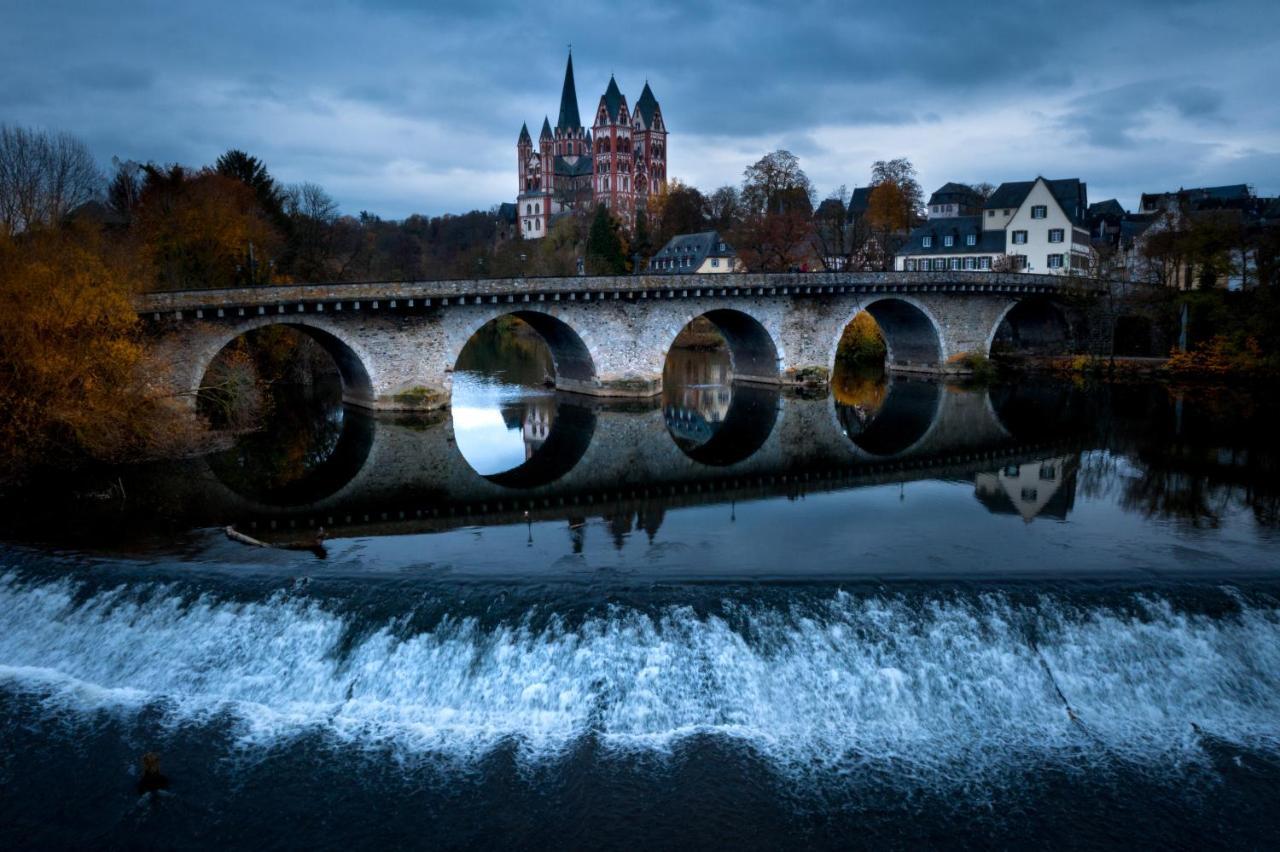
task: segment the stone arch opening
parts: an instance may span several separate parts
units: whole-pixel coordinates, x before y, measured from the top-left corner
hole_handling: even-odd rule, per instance
[[[467,335],[453,360],[452,368],[456,370],[465,350],[484,332],[502,324],[512,318],[532,330],[545,346],[550,355],[551,375],[544,377],[559,390],[590,393],[598,384],[595,364],[588,347],[576,330],[557,317],[539,311],[519,310],[491,317]]]
[[[568,324],[551,315],[536,311],[515,311],[492,317],[469,335],[455,358],[451,387],[451,422],[456,448],[474,472],[503,487],[528,488],[550,483],[569,472],[584,455],[594,432],[596,417],[593,409],[573,402],[574,396],[557,391],[590,392],[596,385],[595,366],[585,342]]]
[[[376,397],[373,382],[362,358],[356,352],[351,345],[328,330],[309,323],[277,321],[268,320],[237,329],[212,349],[199,365],[196,384],[197,393],[206,386],[206,379],[210,369],[221,354],[239,340],[258,330],[273,327],[288,328],[305,336],[316,343],[331,359],[341,379],[343,402],[369,408],[375,407]]]
[[[860,367],[892,370],[933,372],[940,368],[946,356],[938,324],[923,308],[903,298],[885,297],[863,305],[840,326],[832,343],[828,365],[832,372],[841,361],[851,363],[856,360]]]
[[[715,309],[696,317],[686,325],[668,347],[668,357],[682,335],[701,321],[709,324],[722,337],[727,349],[733,381],[775,385],[781,383],[777,348],[771,335],[757,319],[741,311],[730,309]]]
[[[1014,302],[1009,308],[993,330],[988,342],[988,351],[994,354],[1049,355],[1062,355],[1072,351],[1073,338],[1072,329],[1063,311],[1049,298],[1033,297]]]
[[[749,457],[768,439],[777,418],[779,377],[777,352],[770,335],[757,320],[739,311],[720,308],[690,319],[668,348],[663,371],[663,415],[669,433],[680,450],[699,463],[719,466],[730,465]]]
[[[868,303],[864,308],[873,318],[883,334],[886,347],[885,365],[891,369],[912,369],[935,370],[943,363],[945,356],[938,327],[932,318],[918,306],[901,298],[884,298]]]

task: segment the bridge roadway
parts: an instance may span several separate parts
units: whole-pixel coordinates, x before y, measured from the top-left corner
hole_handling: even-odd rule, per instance
[[[985,391],[967,391],[935,382],[895,379],[878,414],[862,424],[851,408],[836,405],[831,398],[809,399],[768,388],[739,388],[717,435],[697,450],[682,451],[668,430],[669,411],[644,405],[562,404],[550,437],[529,461],[509,473],[487,477],[477,474],[458,451],[449,418],[426,427],[402,425],[387,417],[351,417],[333,467],[314,478],[325,487],[302,498],[237,492],[226,473],[198,459],[165,487],[175,502],[203,524],[238,523],[266,537],[296,535],[294,531],[322,525],[348,535],[444,529],[475,524],[509,523],[601,513],[611,506],[690,505],[930,478],[971,478],[975,473],[1058,454],[1073,440],[1060,434],[1054,440],[1010,434]]]
[[[663,366],[675,337],[693,318],[706,317],[725,334],[737,380],[774,385],[827,380],[842,332],[858,312],[869,311],[886,335],[890,370],[932,373],[959,372],[964,354],[988,354],[998,332],[1015,343],[1045,353],[1065,354],[1089,336],[1087,312],[1079,310],[1097,284],[1065,276],[965,272],[906,272],[587,277],[350,284],[317,284],[153,293],[138,296],[136,306],[150,334],[155,385],[189,397],[199,386],[212,359],[230,342],[255,328],[277,324],[293,326],[315,338],[333,358],[343,376],[345,398],[352,404],[383,410],[427,410],[449,405],[453,369],[464,346],[484,324],[508,314],[528,322],[549,345],[558,390],[607,397],[649,397],[661,392]]]

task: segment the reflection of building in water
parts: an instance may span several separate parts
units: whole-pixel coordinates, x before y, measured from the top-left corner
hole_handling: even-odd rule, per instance
[[[525,456],[526,460],[530,459],[542,446],[548,438],[554,418],[554,401],[546,401],[540,400],[528,405],[525,410],[522,423],[522,437],[525,447]]]
[[[501,412],[505,426],[510,431],[520,431],[525,450],[525,460],[528,461],[543,445],[549,437],[555,419],[556,407],[554,396],[528,398],[514,405],[503,406]]]
[[[1064,520],[1074,507],[1075,477],[1079,462],[1078,455],[1067,455],[1015,465],[1009,465],[997,472],[980,473],[975,476],[975,497],[993,513],[1019,514],[1028,523],[1036,517],[1043,516]]]
[[[678,401],[667,403],[664,412],[667,428],[677,437],[700,444],[706,442],[716,431],[727,415],[732,397],[732,389],[729,384],[682,388]]]

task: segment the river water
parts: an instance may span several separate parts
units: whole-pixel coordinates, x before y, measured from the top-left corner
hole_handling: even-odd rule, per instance
[[[660,401],[605,405],[548,390],[546,354],[493,344],[459,363],[452,414],[432,418],[370,417],[313,391],[279,403],[270,428],[208,458],[102,472],[71,501],[30,498],[7,508],[0,568],[0,847],[359,846],[658,847],[1268,847],[1280,840],[1280,472],[1272,434],[1280,401],[1273,393],[1133,385],[1087,388],[1040,379],[982,389],[841,373],[830,394],[796,395],[732,382],[732,362],[722,351],[673,352]],[[157,752],[170,789],[141,799],[135,787],[142,753]],[[223,526],[296,549],[246,547],[223,534]]]

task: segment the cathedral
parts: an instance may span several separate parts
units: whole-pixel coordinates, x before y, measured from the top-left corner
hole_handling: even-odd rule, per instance
[[[632,227],[636,210],[664,190],[666,183],[666,128],[658,102],[647,82],[632,112],[612,75],[595,113],[590,130],[580,120],[571,53],[566,68],[557,123],[554,128],[545,117],[536,147],[526,125],[522,127],[517,144],[519,187],[517,202],[520,232],[525,239],[542,238],[557,214],[573,209],[591,209],[603,203],[626,228]]]

